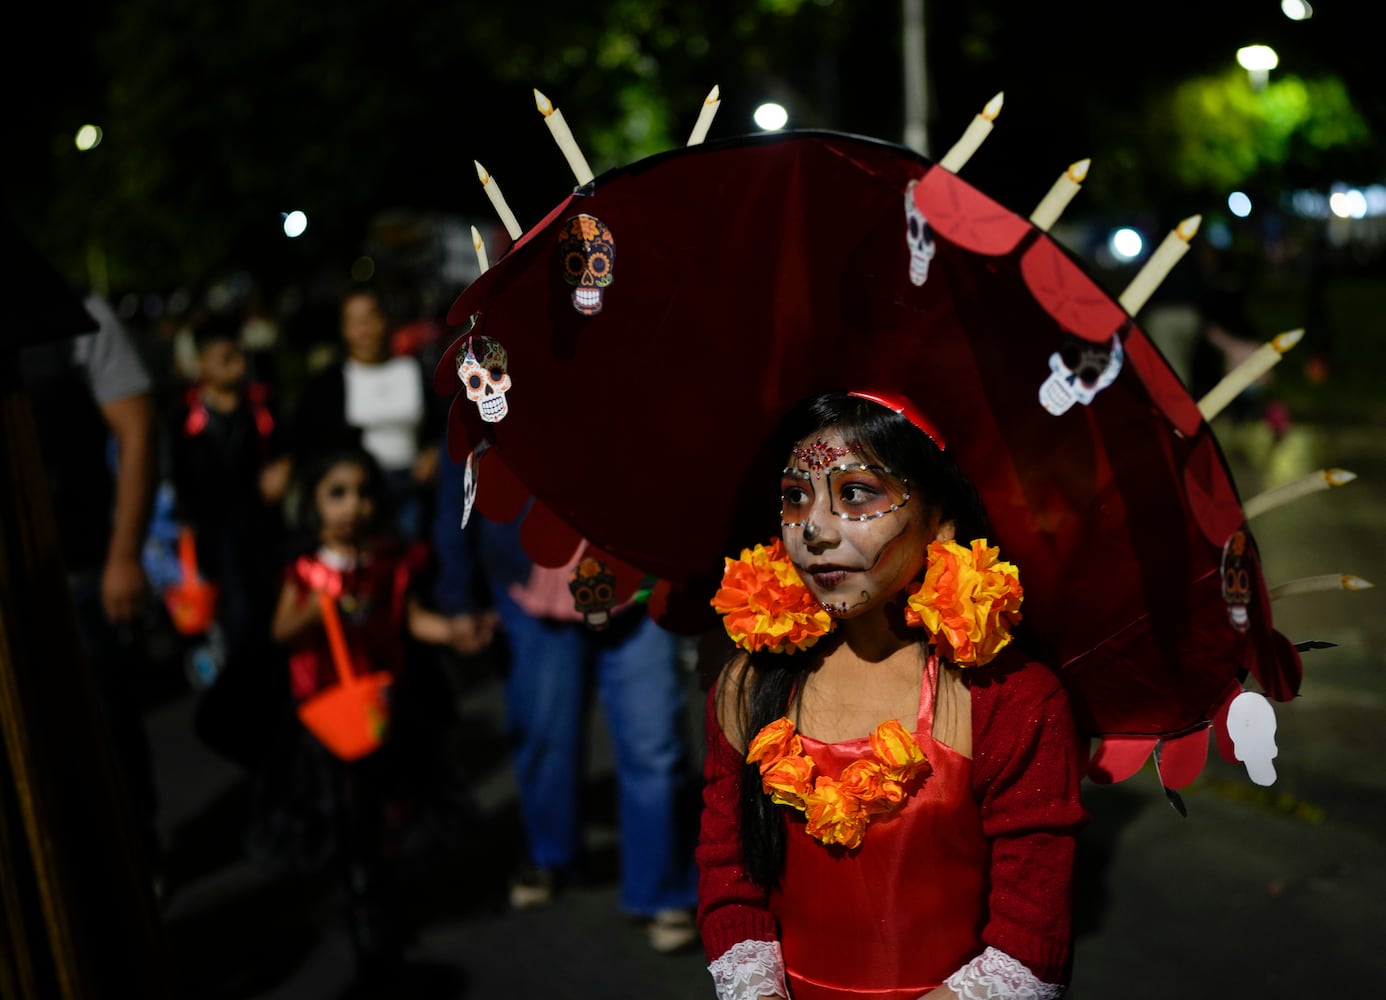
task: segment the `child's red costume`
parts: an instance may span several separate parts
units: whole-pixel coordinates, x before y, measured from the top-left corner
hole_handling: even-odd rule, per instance
[[[286,576],[297,584],[301,602],[315,600],[318,591],[335,597],[354,672],[361,674],[383,671],[396,674],[403,668],[405,651],[406,603],[412,578],[423,566],[427,551],[421,546],[404,548],[382,542],[369,550],[369,555],[358,563],[347,562],[326,549],[297,558],[286,570]],[[290,689],[295,700],[301,702],[338,682],[326,629],[308,629],[293,642],[289,653]]]

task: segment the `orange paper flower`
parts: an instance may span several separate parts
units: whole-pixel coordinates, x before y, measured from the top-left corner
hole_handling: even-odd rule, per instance
[[[861,802],[829,778],[820,777],[814,789],[806,799],[804,806],[807,822],[807,832],[825,844],[840,844],[849,849],[859,846],[864,836],[868,818]]]
[[[802,741],[790,719],[782,718],[764,727],[750,743],[746,762],[760,764],[763,790],[777,803],[805,812],[807,833],[827,845],[839,844],[849,849],[859,846],[870,821],[897,811],[916,787],[931,773],[931,767],[914,738],[896,719],[883,722],[869,737],[877,759],[861,758],[846,764],[837,780],[822,774],[814,778],[815,763],[802,749]]]
[[[815,768],[814,762],[805,755],[784,756],[762,772],[763,787],[775,803],[803,809],[806,798],[814,787],[813,772]]]
[[[1023,596],[1016,565],[998,560],[998,547],[987,547],[986,538],[972,540],[970,550],[953,541],[931,543],[924,583],[907,601],[906,623],[929,630],[941,654],[961,667],[989,663],[1012,639],[1011,630],[1021,619],[1020,608]]]
[[[792,652],[809,647],[833,628],[833,619],[812,596],[785,555],[782,542],[778,538],[768,546],[757,545],[752,549],[743,549],[739,559],[727,558],[721,586],[710,603],[723,616],[727,633],[737,645],[750,652],[765,649],[775,652]]]
[[[793,722],[787,718],[782,718],[763,728],[752,741],[748,749],[747,763],[760,762],[762,775],[779,760],[787,754],[802,754],[802,742],[795,729]]]

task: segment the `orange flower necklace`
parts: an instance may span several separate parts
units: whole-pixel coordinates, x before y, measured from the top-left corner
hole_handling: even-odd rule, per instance
[[[933,768],[912,735],[894,718],[881,723],[869,737],[875,759],[861,758],[848,763],[837,780],[825,775],[815,775],[815,762],[803,752],[802,739],[791,720],[784,717],[764,727],[750,743],[746,762],[759,764],[763,788],[774,802],[805,812],[807,833],[826,845],[839,844],[849,849],[860,846],[869,822],[896,813],[930,774]]]

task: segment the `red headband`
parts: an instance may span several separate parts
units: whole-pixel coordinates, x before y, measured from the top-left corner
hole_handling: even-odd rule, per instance
[[[946,446],[944,438],[931,422],[927,420],[907,398],[891,396],[883,393],[868,391],[849,391],[848,395],[874,402],[901,415],[933,441],[940,451],[945,450]]]

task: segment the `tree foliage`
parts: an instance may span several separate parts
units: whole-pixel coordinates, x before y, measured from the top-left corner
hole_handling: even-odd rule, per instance
[[[72,150],[73,100],[53,103],[43,127],[20,137],[33,164],[12,200],[23,227],[75,274],[95,252],[105,258],[114,286],[144,288],[195,285],[225,266],[295,275],[322,265],[346,271],[371,218],[384,209],[491,216],[471,161],[484,163],[525,225],[536,221],[574,182],[533,104],[536,87],[559,106],[596,172],[684,143],[707,91],[718,84],[723,99],[712,137],[748,131],[753,103],[768,97],[790,106],[793,126],[830,128],[897,140],[901,115],[900,3],[835,0],[742,0],[693,4],[671,0],[618,0],[580,6],[537,0],[522,4],[465,0],[242,0],[236,5],[90,0],[80,13],[90,16],[92,62],[66,88],[91,85],[83,104],[104,128],[104,143],[86,155]],[[1028,3],[944,4],[927,2],[930,130],[944,149],[994,91],[1009,90],[998,134],[968,167],[969,178],[1010,204],[1040,195],[1062,166],[1085,155],[1095,159],[1086,202],[1117,204],[1185,189],[1212,191],[1236,177],[1307,177],[1363,141],[1371,118],[1353,117],[1350,92],[1330,74],[1277,81],[1258,95],[1211,71],[1231,58],[1230,19],[1198,29],[1153,18],[1140,39],[1151,53],[1182,49],[1188,61],[1131,58],[1117,32],[1130,33],[1131,13],[1093,0],[1073,0],[1059,19],[1052,8]],[[304,209],[311,226],[301,241],[282,238],[280,212]],[[1081,24],[1108,40],[1096,42],[1071,29]]]

